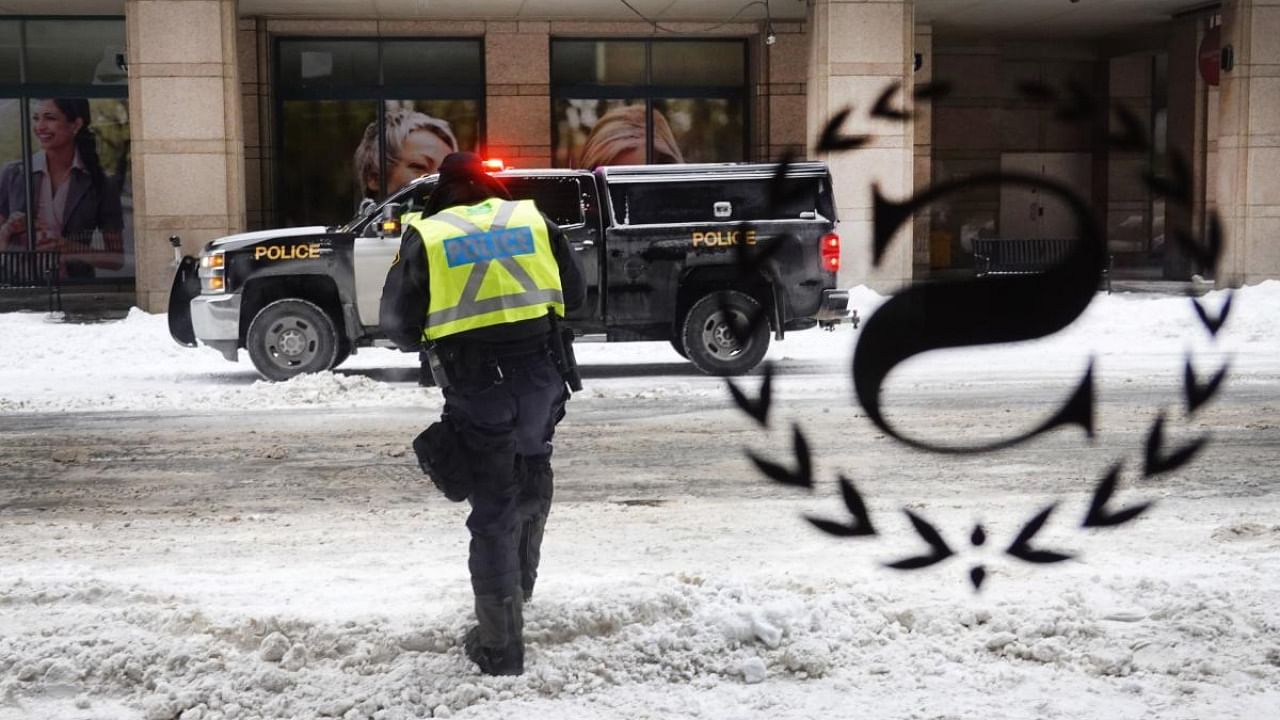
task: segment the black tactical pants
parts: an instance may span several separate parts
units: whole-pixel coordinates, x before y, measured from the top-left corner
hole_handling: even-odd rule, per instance
[[[474,484],[469,500],[472,510],[466,524],[471,534],[469,565],[479,623],[481,645],[498,648],[521,639],[523,593],[531,589],[552,494],[551,441],[556,424],[563,416],[567,390],[550,357],[544,352],[498,359],[495,372],[477,372],[475,377],[461,377],[445,390],[445,414],[453,424],[467,453]]]

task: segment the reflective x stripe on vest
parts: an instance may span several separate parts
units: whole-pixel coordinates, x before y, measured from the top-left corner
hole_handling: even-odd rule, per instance
[[[421,234],[428,267],[430,300],[423,339],[431,340],[475,329],[545,316],[549,307],[561,317],[565,313],[559,273],[544,220],[532,202],[492,199],[476,205],[450,208],[427,218],[413,218],[409,224]]]

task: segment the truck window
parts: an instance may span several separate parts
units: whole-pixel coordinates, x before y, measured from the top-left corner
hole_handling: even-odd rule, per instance
[[[710,223],[742,221],[832,218],[833,208],[829,185],[823,178],[795,178],[787,181],[787,197],[775,207],[771,207],[770,180],[715,180],[658,184],[638,183],[615,184],[610,188],[614,214],[620,224]]]
[[[585,222],[581,196],[581,188],[577,177],[556,177],[538,178],[517,177],[503,178],[503,182],[513,199],[532,199],[540,210],[555,223],[562,227],[580,224]]]

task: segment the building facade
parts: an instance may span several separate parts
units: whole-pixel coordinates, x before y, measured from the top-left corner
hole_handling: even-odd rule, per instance
[[[975,238],[1058,236],[1079,232],[1061,202],[1024,186],[981,185],[940,198],[900,232],[877,267],[870,264],[874,193],[900,200],[927,186],[997,170],[1035,174],[1064,182],[1089,201],[1100,221],[1118,276],[1185,279],[1201,270],[1175,239],[1208,235],[1213,215],[1221,216],[1227,241],[1218,284],[1237,285],[1280,276],[1280,177],[1272,170],[1280,124],[1280,0],[1232,0],[1193,7],[1171,0],[1144,0],[1113,8],[1054,0],[757,0],[668,0],[625,4],[611,0],[0,0],[0,186],[0,251],[62,248],[67,284],[131,280],[144,310],[164,311],[172,269],[171,236],[190,254],[218,235],[285,225],[340,224],[364,198],[381,198],[455,149],[471,150],[518,167],[592,167],[603,164],[825,159],[833,170],[844,255],[841,282],[890,289],[916,278],[972,273]],[[831,128],[857,149],[829,150],[818,141]],[[827,123],[847,110],[838,129]]]

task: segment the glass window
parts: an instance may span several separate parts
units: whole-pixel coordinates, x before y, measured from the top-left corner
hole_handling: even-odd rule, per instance
[[[0,20],[0,84],[15,84],[20,82],[20,23],[16,21],[6,21]]]
[[[607,165],[742,161],[747,158],[746,47],[742,41],[595,41],[557,40],[552,42],[553,110],[553,161],[555,166],[588,169]],[[610,87],[612,56],[625,57],[631,65],[625,90]]]
[[[731,162],[744,160],[745,131],[742,102],[736,99],[697,98],[693,99],[663,99],[654,101],[654,114],[664,116],[671,136],[664,140],[680,150],[684,162]],[[655,154],[660,150],[659,125],[655,124]]]
[[[349,222],[363,198],[379,200],[399,191],[417,177],[435,172],[445,156],[458,150],[475,151],[481,140],[483,93],[482,44],[476,40],[288,40],[279,42],[281,143],[279,178],[281,220],[289,225],[338,224]]]
[[[377,86],[379,78],[378,67],[378,45],[376,41],[351,40],[290,40],[280,43],[279,72],[279,83],[282,90],[307,91],[347,89],[365,86]]]
[[[26,220],[19,219],[9,222],[16,212],[25,217],[25,197],[15,204],[10,198],[25,192],[22,185],[26,180],[22,158],[21,100],[14,98],[0,99],[0,251],[28,249],[28,239],[24,229]]]
[[[553,102],[555,122],[553,155],[555,166],[589,169],[602,165],[631,164],[644,164],[646,160],[646,132],[644,120],[644,102],[635,100],[559,99]]]
[[[513,198],[518,200],[525,199],[533,200],[540,210],[549,217],[551,221],[562,227],[584,223],[584,217],[582,205],[581,189],[577,178],[510,178],[502,180],[504,185]]]
[[[663,41],[652,43],[652,75],[651,84],[661,86],[733,86],[742,84],[746,75],[744,45],[739,42],[687,41]]]
[[[287,101],[283,103],[283,146],[281,156],[284,223],[288,225],[337,225],[349,221],[363,196],[378,196],[378,179],[375,175],[371,181],[359,174],[357,156],[363,145],[365,153],[376,157],[378,102],[371,101],[319,100],[315,101]],[[372,190],[364,186],[366,182],[372,182]],[[362,139],[371,134],[371,141]]]
[[[799,178],[788,181],[794,193],[782,206],[776,207],[771,203],[771,180],[746,180],[731,182],[682,182],[677,185],[637,183],[618,184],[613,186],[614,211],[627,224],[697,223],[721,223],[729,221],[751,221],[786,218],[798,218],[807,213],[819,213],[826,202],[824,184],[817,178]],[[729,203],[730,217],[716,217],[714,209],[718,203]]]
[[[0,251],[42,251],[59,253],[62,281],[69,282],[134,277],[132,192],[127,87],[124,65],[125,25],[122,19],[35,18],[24,20],[0,20],[0,86],[7,88],[0,99],[0,232]],[[49,97],[49,86],[58,86],[58,91]]]
[[[127,79],[123,66],[125,47],[125,28],[123,20],[31,20],[26,22],[26,83],[105,85],[127,85]]]
[[[646,83],[645,70],[645,43],[640,41],[589,41],[565,40],[554,42],[552,46],[551,69],[552,82],[561,85],[641,85]]]
[[[132,202],[128,150],[128,112],[126,99],[87,99],[79,97],[34,98],[28,102],[33,151],[29,162],[7,163],[0,175],[0,211],[10,223],[6,248],[60,252],[62,276],[70,281],[132,275]],[[62,177],[66,192],[56,192],[52,186],[53,177]],[[24,185],[30,182],[31,206]],[[14,218],[21,217],[20,227],[13,227]]]
[[[383,42],[383,84],[388,86],[459,85],[482,85],[484,81],[480,42],[472,40],[448,40],[402,41],[397,40]]]

